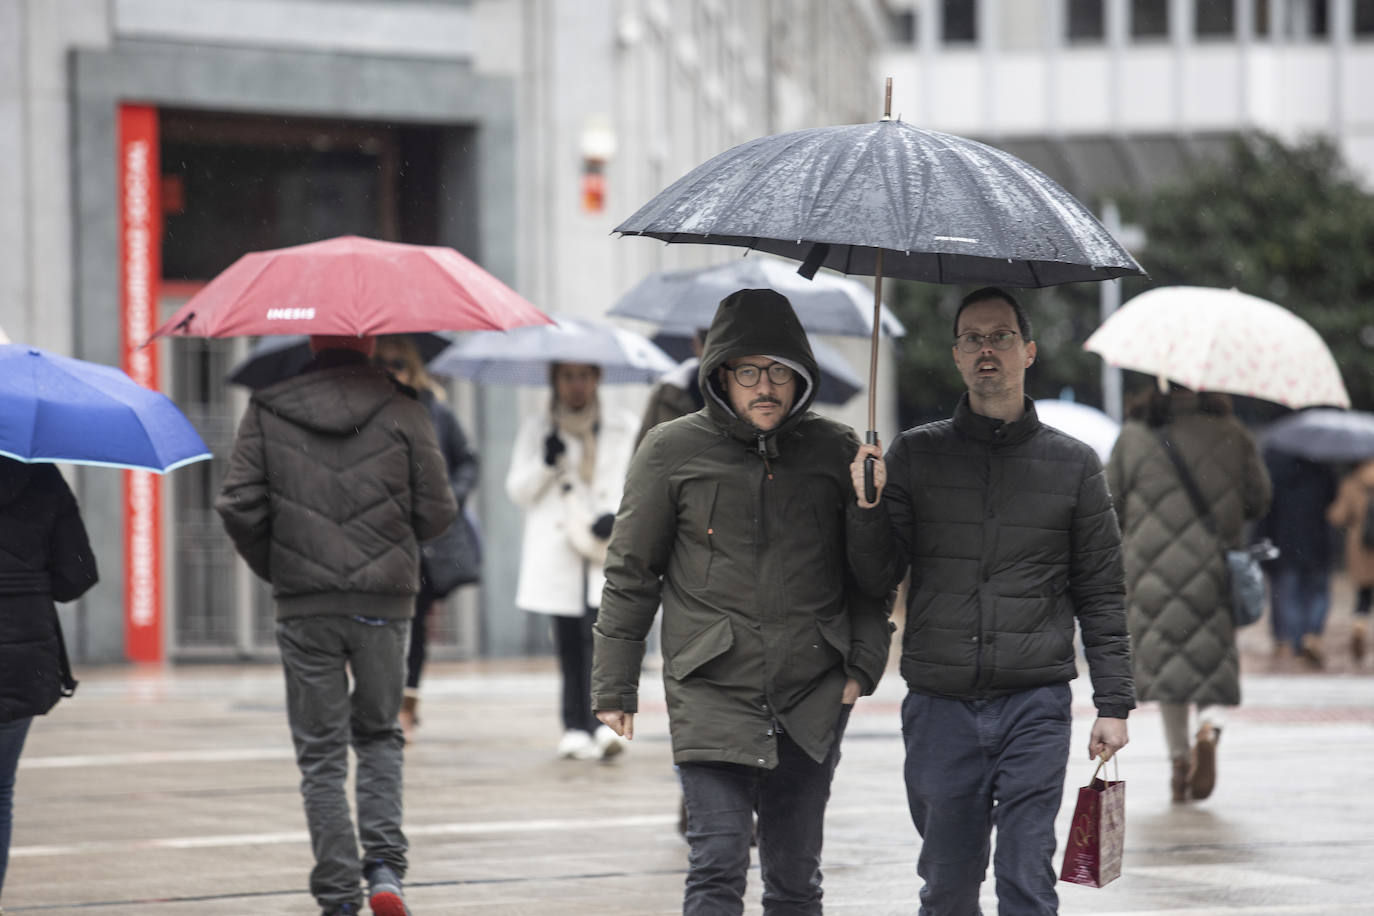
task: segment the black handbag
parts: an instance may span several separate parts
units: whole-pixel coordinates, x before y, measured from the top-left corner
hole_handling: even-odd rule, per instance
[[[481,536],[471,512],[464,508],[449,528],[438,537],[421,544],[422,560],[421,564],[422,588],[441,598],[460,586],[480,582],[482,559]]]
[[[1265,599],[1263,575],[1260,563],[1277,557],[1278,549],[1267,538],[1249,547],[1240,549],[1222,549],[1230,580],[1232,615],[1236,628],[1256,623],[1263,614]],[[1156,433],[1173,464],[1195,510],[1206,527],[1220,541],[1215,519],[1186,464],[1167,436],[1162,429]]]

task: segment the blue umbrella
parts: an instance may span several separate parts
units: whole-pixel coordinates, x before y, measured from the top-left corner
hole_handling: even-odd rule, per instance
[[[213,457],[191,423],[165,395],[138,385],[127,374],[113,367],[57,355],[27,345],[0,345],[0,454],[25,462],[56,462],[146,470],[160,473]]]
[[[556,324],[519,327],[506,331],[479,331],[450,346],[427,365],[435,374],[457,376],[483,383],[522,385],[548,385],[550,365],[555,362],[597,365],[602,369],[601,382],[610,384],[654,381],[661,375],[674,369],[677,364],[657,346],[640,334],[599,321],[551,314]]]

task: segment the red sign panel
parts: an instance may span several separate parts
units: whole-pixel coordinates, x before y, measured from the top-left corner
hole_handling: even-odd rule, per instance
[[[156,327],[159,295],[161,227],[158,122],[157,109],[148,106],[120,105],[118,123],[118,170],[122,368],[138,383],[155,390],[159,387],[156,346],[140,347]],[[161,480],[152,472],[126,471],[124,493],[124,604],[126,657],[132,661],[162,661],[163,653],[161,522]]]

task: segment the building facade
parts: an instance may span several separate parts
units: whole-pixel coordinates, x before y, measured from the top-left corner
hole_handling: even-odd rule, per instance
[[[75,656],[88,661],[253,657],[272,654],[272,613],[267,591],[234,556],[210,506],[248,393],[223,381],[249,340],[172,340],[141,348],[146,332],[242,253],[348,234],[454,246],[547,310],[598,316],[647,272],[723,261],[737,252],[611,237],[611,228],[669,182],[716,152],[769,132],[873,118],[882,99],[871,66],[883,42],[886,14],[878,2],[663,0],[142,0],[0,0],[0,150],[10,167],[0,173],[0,324],[12,340],[112,365],[169,394],[196,424],[217,458],[158,478],[90,467],[70,470],[103,573],[100,586],[62,615]],[[437,641],[448,654],[515,654],[541,648],[545,635],[512,606],[521,516],[503,495],[502,477],[520,414],[545,393],[454,384],[450,393],[485,465],[478,510],[487,542],[485,583],[451,602]],[[636,408],[644,389],[607,391],[608,398]]]

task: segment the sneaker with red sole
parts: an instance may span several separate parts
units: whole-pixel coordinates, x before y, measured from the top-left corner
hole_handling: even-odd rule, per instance
[[[370,867],[365,874],[368,886],[368,902],[374,916],[412,916],[404,901],[401,880],[390,866],[378,863]]]

